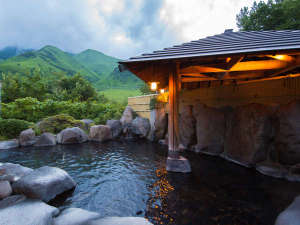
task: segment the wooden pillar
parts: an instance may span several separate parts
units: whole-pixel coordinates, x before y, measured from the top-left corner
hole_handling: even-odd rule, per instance
[[[166,164],[166,170],[172,172],[176,172],[187,173],[191,172],[191,167],[189,161],[185,158],[179,155],[179,94],[181,86],[180,83],[181,83],[179,73],[178,75],[179,64],[177,64],[176,67],[174,66],[169,73],[169,112],[168,121],[169,121],[168,125],[169,145],[169,149],[168,156]]]
[[[177,69],[174,68],[173,67],[169,73],[169,107],[168,126],[169,146],[169,151],[178,151],[179,141],[179,121],[178,123],[179,118],[178,114],[179,108],[178,100],[179,92],[178,94],[179,81],[177,73]]]

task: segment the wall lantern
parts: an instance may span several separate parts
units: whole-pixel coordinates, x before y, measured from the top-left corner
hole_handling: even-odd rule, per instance
[[[158,82],[152,82],[151,81],[150,86],[151,91],[156,91],[157,90]]]

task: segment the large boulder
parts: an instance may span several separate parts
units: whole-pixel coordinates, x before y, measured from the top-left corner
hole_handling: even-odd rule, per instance
[[[300,164],[298,164],[291,166],[289,169],[289,171],[285,178],[290,181],[298,181],[299,183],[300,179]]]
[[[299,225],[300,223],[300,196],[299,196],[295,198],[291,205],[282,212],[279,215],[276,220],[275,225]]]
[[[31,128],[29,129],[27,129],[21,132],[19,138],[19,142],[21,146],[32,146],[34,144],[36,139],[35,138],[35,133],[33,129]]]
[[[136,136],[140,138],[146,138],[150,130],[150,124],[148,118],[136,117],[132,122],[131,132]]]
[[[2,199],[7,197],[12,194],[12,189],[10,183],[7,181],[0,181],[0,199]]]
[[[112,136],[112,138],[119,138],[121,136],[123,128],[122,129],[122,125],[120,121],[118,120],[107,120],[106,125],[110,127]]]
[[[166,111],[164,107],[160,107],[162,108],[156,108],[150,111],[150,127],[151,125],[150,131],[148,137],[149,140],[154,141],[158,141],[161,139],[163,139],[167,131],[168,127],[168,117]]]
[[[14,205],[16,205],[16,204],[25,200],[26,200],[26,196],[22,195],[12,195],[8,197],[7,197],[0,201],[0,210],[7,207]]]
[[[106,125],[94,125],[96,126],[92,126],[90,129],[89,139],[92,141],[104,142],[105,141],[110,140],[112,139],[112,135],[110,127]]]
[[[13,183],[13,191],[19,194],[23,194],[28,197],[32,198],[36,198],[47,202],[53,199],[57,196],[69,190],[73,190],[76,185],[75,181],[71,178],[67,172],[59,168],[44,166],[33,171],[24,176],[17,181]]]
[[[179,128],[180,142],[182,145],[184,149],[186,149],[192,145],[196,144],[197,143],[196,136],[196,121],[194,117],[193,118],[192,106],[183,106],[182,108],[182,112],[180,113],[179,122]]]
[[[261,162],[257,164],[256,165],[256,170],[262,174],[273,177],[278,178],[284,178],[287,176],[288,172],[288,170],[283,166],[281,164],[269,161],[263,161],[265,162]]]
[[[120,121],[123,124],[121,125],[129,124],[133,121],[134,117],[134,113],[133,109],[129,106],[128,105],[125,109],[121,118]]]
[[[98,213],[92,212],[78,208],[67,208],[69,209],[65,209],[58,217],[54,219],[54,221],[53,225],[87,225],[89,221],[94,220],[99,218],[100,216]]]
[[[6,180],[12,182],[14,182],[18,180],[25,175],[33,171],[33,169],[19,165],[20,164],[6,163],[0,163],[0,180]]]
[[[37,147],[52,146],[56,145],[56,136],[50,133],[43,133],[42,135],[38,137],[35,144],[33,145]]]
[[[285,105],[281,105],[276,113],[278,121],[278,125],[276,129],[275,142],[275,150],[278,155],[279,162],[286,165],[291,165],[295,164],[300,163],[300,101],[295,101]]]
[[[226,134],[225,147],[225,151],[223,155],[226,159],[248,167],[252,166],[258,162],[263,161],[267,159],[268,150],[270,147],[271,142],[274,137],[273,120],[273,108],[265,105],[253,103],[244,106],[240,106],[236,108],[233,112],[229,122]]]
[[[147,219],[140,217],[105,217],[107,218],[103,218],[89,222],[87,225],[154,225],[147,220]]]
[[[53,225],[53,217],[57,215],[60,212],[57,208],[50,206],[39,200],[25,199],[19,201],[0,210],[0,224],[3,225]],[[0,204],[1,206],[1,201]]]
[[[4,141],[0,141],[0,150],[4,150],[8,149],[17,148],[19,147],[19,143],[17,139],[11,139],[13,140]]]
[[[193,107],[193,115],[196,120],[196,128],[197,144],[193,147],[194,151],[208,154],[213,155],[218,155],[222,153],[224,149],[225,128],[226,124],[225,120],[225,116],[223,112],[214,108],[210,107],[203,104],[198,104]]]
[[[78,127],[74,127],[72,128],[67,128],[61,131],[57,136],[57,143],[62,144],[69,144],[82,143],[88,141],[88,137],[86,133],[81,129]]]

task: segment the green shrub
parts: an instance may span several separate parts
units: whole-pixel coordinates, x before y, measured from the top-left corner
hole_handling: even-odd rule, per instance
[[[76,120],[71,116],[64,114],[59,114],[61,115],[57,115],[49,117],[48,117],[39,122],[36,127],[37,127],[38,130],[43,133],[43,132],[58,133],[62,130],[66,128],[75,127],[79,127],[83,129],[84,129],[84,124],[82,121],[78,120]]]
[[[83,118],[96,119],[100,123],[105,123],[107,119],[118,119],[120,118],[125,107],[125,105],[117,103],[103,103],[87,101],[85,102],[55,101],[50,99],[42,102],[30,97],[18,99],[13,102],[7,103],[2,103],[2,112],[1,116],[5,119],[12,119],[12,118],[24,120],[32,122],[40,121],[44,118],[60,114],[66,114],[71,116],[77,119],[85,119]]]
[[[7,139],[14,138],[18,137],[21,132],[26,129],[34,127],[34,124],[23,120],[15,119],[0,119],[0,136],[2,136],[2,138],[6,137]]]

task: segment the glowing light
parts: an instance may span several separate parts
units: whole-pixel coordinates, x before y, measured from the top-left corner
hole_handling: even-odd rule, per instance
[[[281,60],[285,59],[285,55],[275,55],[274,58],[276,59]]]
[[[162,94],[166,92],[165,91],[164,89],[160,89],[160,93]]]
[[[157,89],[157,82],[151,82],[150,87],[150,88],[152,91],[156,91]]]
[[[227,57],[226,60],[227,63],[231,61],[231,58],[229,57]]]

